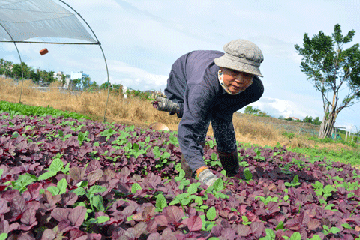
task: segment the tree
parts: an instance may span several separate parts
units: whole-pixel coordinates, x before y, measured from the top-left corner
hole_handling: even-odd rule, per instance
[[[35,71],[36,70],[32,70],[30,74],[30,78],[31,78],[33,82],[38,84],[40,80],[40,70],[38,69]]]
[[[106,82],[102,84],[101,83],[100,88],[101,90],[105,90],[106,89],[110,86],[111,87],[112,86],[111,83]]]
[[[71,89],[74,90],[79,90],[80,86],[82,80],[80,79],[74,79],[71,81],[72,83]]]
[[[301,71],[305,73],[309,79],[313,80],[315,89],[320,91],[322,95],[324,114],[323,120],[319,132],[319,138],[331,137],[331,133],[338,115],[341,110],[354,104],[354,100],[358,100],[360,96],[360,52],[358,43],[344,50],[343,45],[352,41],[355,31],[349,31],[347,35],[343,36],[341,32],[340,25],[336,24],[334,27],[334,32],[331,36],[327,36],[321,31],[310,39],[305,32],[303,42],[303,49],[296,43],[295,48],[299,55],[303,56],[301,63]],[[342,104],[338,106],[339,97],[338,95],[340,87],[346,82],[351,92],[342,100]],[[332,102],[326,93],[330,91],[333,93]]]
[[[307,116],[303,119],[303,122],[312,123],[313,122],[313,118],[310,116],[311,117]]]
[[[315,120],[314,118],[312,123],[316,125],[321,125],[322,122],[319,120],[319,117],[316,117]]]
[[[251,106],[247,106],[244,111],[245,114],[255,114],[260,112],[260,109],[254,108]]]
[[[98,91],[99,90],[99,86],[98,86],[97,82],[93,81],[95,82],[92,82],[87,90],[90,92],[94,91]]]
[[[12,72],[10,68],[12,64],[12,62],[10,61],[2,61],[1,72],[1,74],[4,74],[6,78],[7,77],[12,77]]]
[[[61,83],[63,88],[66,83],[66,74],[65,76],[62,72],[61,75]]]
[[[13,64],[13,70],[12,68],[13,75],[17,77],[18,78],[22,78],[22,75],[25,78],[29,78],[30,76],[31,68],[30,68],[23,62],[20,64]]]
[[[91,83],[91,78],[87,76],[83,78],[82,77],[80,84],[80,86],[81,84],[80,89],[84,90],[89,88]]]

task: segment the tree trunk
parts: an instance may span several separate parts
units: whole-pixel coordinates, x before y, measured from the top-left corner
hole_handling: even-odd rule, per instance
[[[320,127],[319,134],[319,138],[323,138],[327,137],[331,138],[331,136],[334,126],[336,118],[336,113],[332,112],[328,114],[328,118],[326,120],[326,114],[324,117],[322,123]]]

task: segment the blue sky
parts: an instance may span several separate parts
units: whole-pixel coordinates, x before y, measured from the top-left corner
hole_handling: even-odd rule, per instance
[[[312,83],[300,69],[301,56],[296,53],[294,44],[302,45],[305,32],[311,37],[321,31],[328,35],[332,34],[334,25],[340,23],[343,34],[355,29],[355,36],[350,44],[344,45],[345,49],[356,43],[360,43],[360,3],[356,0],[313,0],[285,1],[205,0],[188,0],[178,1],[156,0],[67,0],[66,2],[82,15],[94,31],[102,45],[107,60],[111,83],[122,84],[137,90],[164,90],[172,64],[181,55],[194,50],[207,49],[223,51],[223,45],[235,39],[247,39],[258,45],[263,52],[264,60],[260,68],[263,75],[262,79],[265,89],[263,97],[251,105],[275,117],[290,116],[302,119],[307,116],[318,117],[322,120],[324,114],[321,93],[314,88]],[[30,66],[47,70],[62,71],[68,74],[72,71],[83,71],[100,84],[107,81],[106,67],[99,46],[27,44],[18,44],[22,59]],[[360,104],[356,101],[354,105],[341,111],[334,126],[352,127],[352,132],[360,129]],[[13,44],[0,43],[0,57],[19,64],[17,53]],[[338,107],[349,90],[344,85],[340,93]],[[43,56],[39,56],[39,50],[45,47],[49,49],[49,53]],[[328,93],[328,98],[332,98],[332,94]]]

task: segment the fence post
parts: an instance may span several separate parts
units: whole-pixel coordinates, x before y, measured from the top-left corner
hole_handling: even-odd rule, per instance
[[[127,94],[126,91],[127,93],[127,88],[128,87],[124,86],[123,87],[124,98],[127,99]]]

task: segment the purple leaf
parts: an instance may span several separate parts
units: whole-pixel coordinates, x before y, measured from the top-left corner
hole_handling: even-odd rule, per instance
[[[231,228],[225,228],[225,230],[224,228],[220,237],[221,238],[230,240],[234,240],[236,238],[236,234],[234,230]]]
[[[73,239],[77,239],[83,236],[84,236],[88,235],[84,232],[78,229],[73,229],[69,231],[70,238]]]
[[[8,203],[9,202],[4,199],[1,199],[0,197],[0,216],[10,211],[10,209],[7,205]]]
[[[310,230],[314,230],[320,226],[320,221],[316,219],[312,218],[311,218],[309,222],[307,224],[308,229]]]
[[[81,226],[85,218],[86,208],[82,206],[78,206],[71,211],[68,218],[73,226],[77,226],[77,227]]]
[[[62,220],[64,221],[60,221],[58,224],[58,228],[60,232],[69,232],[70,230],[77,229],[77,227],[73,226],[71,226],[71,222],[68,220]]]
[[[177,223],[181,221],[184,216],[184,213],[182,209],[176,206],[168,206],[163,209],[163,213],[166,217],[169,222],[172,223]]]
[[[84,178],[85,174],[85,170],[83,167],[82,169],[76,166],[74,166],[70,168],[69,173],[70,178],[72,178],[75,182],[76,183],[77,183]]]
[[[31,195],[32,199],[38,199],[39,195],[39,191],[41,188],[42,187],[40,183],[33,183],[35,184],[31,184],[28,186],[28,190]]]
[[[153,232],[155,233],[151,233],[148,237],[147,239],[150,240],[159,240],[161,238],[159,233],[157,232]]]
[[[157,226],[158,226],[158,230],[160,229],[164,229],[168,226],[168,222],[167,218],[163,215],[156,215],[154,219]]]
[[[67,221],[68,219],[69,214],[71,210],[72,209],[64,208],[57,208],[53,209],[51,213],[51,217],[52,217],[56,220],[60,222],[63,221]]]
[[[176,235],[170,228],[166,228],[163,232],[161,237],[160,240],[178,240],[176,236],[174,235]]]
[[[91,186],[103,176],[103,171],[101,169],[97,169],[94,171],[89,173],[87,176],[89,186]]]
[[[211,234],[215,236],[215,237],[219,237],[220,236],[223,229],[223,228],[222,226],[218,224],[219,225],[214,226],[211,230]]]
[[[248,236],[251,232],[251,228],[248,226],[242,224],[238,224],[240,225],[237,225],[236,230],[239,236]]]
[[[86,174],[90,174],[89,173],[101,168],[101,165],[99,161],[95,160],[91,160],[87,168],[86,169]]]
[[[51,209],[55,208],[57,202],[58,203],[61,199],[61,195],[52,196],[52,192],[51,194],[48,190],[45,190],[44,195],[45,200],[50,204],[47,204],[47,206],[50,210]]]
[[[43,240],[51,240],[55,239],[56,235],[53,231],[54,230],[48,229],[47,229],[43,232],[42,239]]]
[[[196,216],[191,216],[193,217],[190,217],[184,220],[187,222],[185,223],[190,231],[200,231],[202,227],[202,219],[200,217]]]
[[[254,235],[254,237],[255,235],[257,239],[258,238],[263,235],[264,231],[265,233],[265,228],[264,223],[260,222],[252,222],[250,225],[251,230]]]
[[[8,233],[10,232],[10,228],[9,223],[7,220],[4,220],[0,222],[0,233]]]
[[[145,224],[147,223],[141,222],[137,224],[134,228],[130,228],[125,232],[125,236],[127,236],[131,238],[135,238],[137,239],[139,238],[141,234],[145,233],[147,225]]]
[[[67,193],[61,195],[61,204],[64,205],[74,205],[76,202],[78,198],[78,197],[75,193],[71,192],[67,192]]]
[[[37,223],[36,216],[35,218],[36,211],[33,209],[27,209],[23,214],[21,218],[21,221],[22,223],[31,227],[36,225]]]

